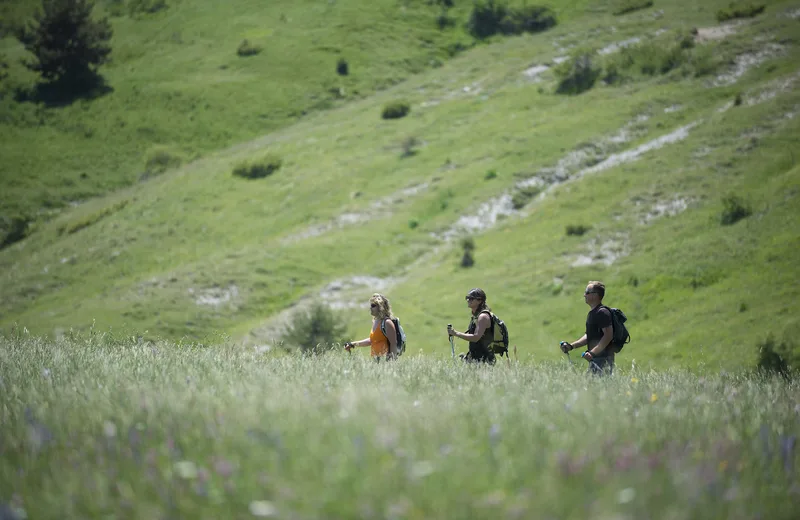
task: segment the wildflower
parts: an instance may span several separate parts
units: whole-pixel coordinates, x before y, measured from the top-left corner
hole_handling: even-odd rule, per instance
[[[635,499],[636,493],[633,488],[626,488],[619,491],[617,498],[617,502],[620,504],[626,504],[631,502]]]
[[[653,393],[650,398],[650,402],[653,403],[657,401],[658,399],[658,398],[657,394]]]
[[[639,382],[638,378],[634,377],[632,377],[631,380],[632,383],[637,383]]]
[[[271,517],[277,515],[277,510],[275,506],[270,502],[265,500],[260,500],[256,501],[252,501],[249,506],[250,513],[254,516],[261,517]]]
[[[109,421],[105,421],[103,425],[103,431],[105,436],[109,438],[115,438],[117,431],[116,426],[113,422]]]
[[[189,461],[180,461],[175,464],[175,470],[178,476],[183,479],[188,480],[193,479],[197,477],[197,470],[196,466],[193,462]]]
[[[718,470],[720,472],[725,472],[728,466],[728,461],[726,460],[724,460],[719,463]]]

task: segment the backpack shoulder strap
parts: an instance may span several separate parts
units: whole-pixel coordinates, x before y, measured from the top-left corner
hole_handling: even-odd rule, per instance
[[[490,329],[489,329],[493,334],[495,323],[495,315],[489,310],[485,309],[481,311],[480,311],[478,316],[485,313],[489,315],[490,319]],[[476,318],[476,329],[477,327],[477,316]]]

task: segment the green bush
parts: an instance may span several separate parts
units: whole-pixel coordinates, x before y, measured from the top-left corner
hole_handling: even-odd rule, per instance
[[[572,58],[562,63],[555,67],[554,72],[558,82],[556,93],[561,94],[577,95],[591,89],[602,72],[602,68],[595,63],[595,51],[586,50],[582,50],[573,54]]]
[[[720,220],[722,225],[731,225],[751,215],[752,211],[740,197],[732,195],[723,199],[723,209]]]
[[[166,146],[157,145],[151,148],[146,156],[144,171],[139,180],[144,180],[148,178],[162,173],[166,170],[179,167],[184,161],[183,155]]]
[[[653,6],[653,0],[621,0],[612,12],[616,16],[622,15],[639,10],[648,8]]]
[[[319,354],[334,349],[336,345],[344,342],[347,329],[342,318],[335,314],[330,307],[321,303],[316,303],[306,310],[295,312],[286,330],[280,338],[285,345],[299,349],[303,354]]]
[[[537,195],[541,192],[541,188],[538,186],[529,186],[531,187],[517,188],[512,195],[512,207],[516,210],[522,209],[524,207]]]
[[[13,217],[0,216],[0,250],[24,239],[28,232],[30,224],[30,220],[22,216],[11,216]]]
[[[766,4],[758,4],[750,2],[732,2],[728,8],[719,10],[716,16],[718,21],[721,22],[739,18],[751,18],[763,13],[766,7]]]
[[[135,16],[141,14],[153,14],[167,8],[168,6],[166,0],[128,0],[128,11],[131,16]]]
[[[497,174],[496,170],[492,169],[490,169],[485,173],[484,178],[486,180],[491,180],[497,178]]]
[[[234,176],[250,179],[264,178],[272,174],[282,166],[282,159],[276,155],[270,154],[265,155],[255,159],[241,162],[235,166],[232,172]]]
[[[795,370],[800,369],[800,358],[790,343],[785,341],[779,343],[775,338],[772,333],[769,333],[764,341],[758,345],[757,368],[772,374],[777,374],[787,378]]]
[[[398,119],[406,116],[410,111],[410,107],[409,103],[402,101],[394,101],[387,104],[383,107],[382,114],[382,119]]]
[[[252,44],[245,38],[240,44],[237,49],[237,55],[241,57],[246,57],[253,56],[258,54],[263,50],[260,46]]]
[[[339,58],[336,69],[337,73],[342,76],[347,76],[349,73],[349,65],[347,61],[343,58]]]
[[[541,32],[557,24],[554,13],[546,7],[531,5],[524,5],[520,7],[512,7],[502,0],[479,0],[474,3],[467,26],[469,31],[475,38],[482,39],[490,37],[496,34],[511,35],[527,32]]]
[[[617,84],[622,83],[631,75],[640,74],[646,76],[651,76],[667,74],[676,70],[682,70],[685,76],[693,75],[698,77],[711,73],[716,70],[719,64],[718,58],[714,56],[713,50],[704,46],[696,47],[693,36],[683,33],[679,33],[670,37],[626,47],[607,57],[603,65],[603,80],[608,84]]]
[[[592,228],[589,226],[584,225],[566,225],[566,234],[569,236],[582,236]]]

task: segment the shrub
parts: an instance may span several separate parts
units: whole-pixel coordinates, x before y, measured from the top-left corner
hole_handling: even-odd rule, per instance
[[[255,179],[267,177],[282,167],[282,158],[272,154],[267,154],[262,157],[247,161],[244,161],[236,165],[232,173],[233,175],[249,179]]]
[[[5,56],[0,54],[0,82],[4,81],[9,75],[8,71],[9,67]]]
[[[413,156],[417,154],[416,148],[420,143],[418,139],[414,136],[410,136],[403,140],[401,145],[402,151],[401,157],[405,158]]]
[[[554,72],[558,81],[558,85],[555,93],[562,94],[576,95],[586,91],[592,88],[602,72],[602,68],[598,66],[594,63],[594,51],[584,50],[576,53],[568,60],[560,64],[555,68]]]
[[[512,195],[512,207],[516,210],[521,209],[529,203],[531,199],[541,192],[541,188],[538,186],[529,186],[531,187],[520,188],[516,189]]]
[[[96,68],[107,62],[111,49],[109,44],[112,34],[111,26],[106,18],[96,22],[90,18],[94,4],[88,0],[43,0],[43,10],[37,13],[33,22],[19,31],[17,38],[24,46],[26,50],[35,56],[36,61],[24,63],[26,67],[39,74],[47,81],[57,81],[77,87],[92,85],[96,82]]]
[[[471,237],[466,237],[461,240],[461,244],[462,248],[465,252],[469,251],[471,252],[475,250],[475,243],[473,238]]]
[[[346,327],[340,317],[335,315],[331,308],[321,303],[316,303],[308,309],[299,311],[295,313],[281,338],[284,344],[297,348],[304,354],[318,354],[334,349],[337,343],[343,343],[346,332]]]
[[[672,39],[667,38],[652,42],[647,42],[622,49],[607,58],[604,64],[603,80],[609,84],[615,84],[623,82],[625,78],[624,72],[632,70],[640,74],[651,76],[666,74],[681,67],[686,75],[701,76],[712,72],[717,68],[718,62],[711,49],[704,47],[695,47],[694,39],[689,34],[679,33]]]
[[[395,101],[387,104],[383,107],[382,114],[382,119],[398,119],[406,116],[410,111],[410,107],[409,103],[402,101]]]
[[[763,13],[766,7],[766,4],[759,4],[748,2],[732,2],[727,9],[722,9],[717,12],[717,21],[722,22],[739,18],[751,18]]]
[[[148,178],[164,172],[169,169],[176,168],[182,164],[184,159],[183,155],[165,146],[155,146],[147,153],[144,170],[140,180],[144,180]]]
[[[482,39],[487,38],[499,33],[505,35],[520,34],[524,32],[539,32],[556,25],[556,19],[554,13],[547,7],[527,5],[517,8],[510,7],[503,0],[479,0],[474,3],[467,26],[469,31],[475,38]]]
[[[472,251],[464,251],[462,257],[460,264],[462,268],[468,268],[473,266],[475,262],[473,256]]]
[[[496,178],[497,174],[496,170],[492,169],[487,171],[484,177],[485,180],[491,180]]]
[[[436,17],[436,24],[439,29],[443,30],[450,27],[454,27],[456,24],[456,19],[448,15],[447,10],[443,8],[442,12]]]
[[[408,223],[409,228],[412,229],[412,230],[417,228],[419,224],[418,220],[414,219],[410,219]]]
[[[622,0],[611,13],[618,16],[639,10],[648,8],[653,6],[653,0]]]
[[[758,345],[758,350],[757,367],[760,369],[772,374],[777,374],[787,378],[793,369],[797,369],[797,356],[794,352],[792,345],[785,341],[778,343],[771,332],[763,342]]]
[[[128,10],[130,15],[134,16],[138,14],[152,14],[165,9],[168,7],[166,0],[128,0]]]
[[[246,57],[253,56],[258,54],[262,51],[261,47],[250,43],[246,38],[240,44],[237,49],[237,55],[241,57]]]
[[[566,234],[569,236],[582,236],[592,228],[590,226],[586,226],[581,224],[582,225],[566,225]]]
[[[721,225],[731,225],[751,215],[752,211],[751,210],[742,199],[735,195],[731,195],[723,199],[723,211],[721,215]]]
[[[24,239],[28,232],[30,224],[30,220],[22,216],[14,216],[12,217],[0,216],[0,250]]]
[[[343,58],[339,58],[336,69],[337,73],[342,76],[347,76],[349,73],[349,65],[347,61]]]

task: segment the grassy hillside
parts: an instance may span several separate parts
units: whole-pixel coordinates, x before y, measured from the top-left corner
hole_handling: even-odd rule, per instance
[[[395,85],[415,73],[438,67],[447,59],[477,42],[465,30],[470,3],[458,2],[445,13],[451,24],[439,27],[440,6],[428,1],[303,0],[206,2],[172,0],[96,2],[96,17],[109,16],[113,27],[112,62],[100,70],[107,84],[94,99],[39,99],[35,93],[35,78],[18,61],[30,57],[12,36],[0,40],[0,58],[9,63],[8,78],[0,84],[0,170],[2,221],[19,215],[32,222],[51,216],[64,206],[132,184],[160,172],[163,166],[184,162],[289,125],[311,112],[332,108]],[[37,7],[35,2],[3,2],[4,23],[17,27]],[[565,18],[588,1],[566,2],[558,11]],[[250,47],[262,48],[259,54],[241,57],[236,51],[245,39]],[[130,15],[124,5],[166,5],[154,13],[139,9]],[[348,63],[347,76],[337,73],[337,63],[342,59]]]
[[[797,325],[798,272],[794,261],[800,242],[797,196],[800,173],[795,156],[800,108],[796,2],[770,2],[762,15],[720,28],[715,13],[728,2],[677,2],[615,16],[616,1],[576,5],[571,17],[547,33],[507,39],[476,48],[396,86],[303,119],[257,139],[237,145],[64,213],[23,241],[0,252],[0,323],[7,332],[15,322],[36,333],[57,334],[71,328],[112,327],[151,337],[202,338],[221,330],[250,345],[271,344],[288,307],[318,300],[341,308],[353,336],[365,337],[370,323],[362,302],[376,288],[387,293],[402,319],[413,351],[449,355],[445,324],[465,325],[469,318],[462,297],[474,285],[486,289],[491,305],[506,321],[524,359],[557,358],[556,342],[580,337],[585,311],[581,293],[588,279],[602,279],[608,286],[607,303],[626,310],[633,339],[620,362],[658,366],[711,364],[731,369],[754,364],[758,345],[770,334],[784,339]],[[684,62],[665,75],[632,74],[620,84],[598,86],[578,96],[555,95],[554,62],[588,43],[602,50],[597,63],[614,59],[621,44],[637,38],[667,47],[690,34],[697,27],[696,45],[682,54]],[[268,152],[284,159],[280,171],[252,182],[230,175],[236,164]],[[412,104],[408,118],[380,120],[382,106],[400,98]],[[752,212],[731,226],[720,222],[734,195]],[[459,237],[474,235],[476,266],[461,269]],[[567,235],[567,226],[588,226],[583,235]],[[538,195],[519,185],[537,186]]]
[[[418,356],[380,365],[343,353],[315,358],[265,356],[226,345],[208,349],[164,342],[149,344],[98,334],[52,342],[26,337],[0,338],[0,361],[4,364],[0,436],[5,454],[0,460],[0,499],[6,518],[164,518],[526,518],[539,517],[572,518],[628,516],[638,518],[794,518],[799,454],[796,448],[798,383],[749,375],[637,370],[611,380],[590,380],[564,362],[486,369]]]

